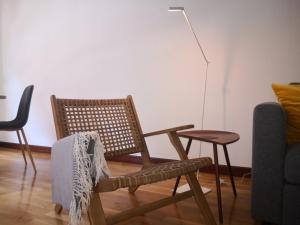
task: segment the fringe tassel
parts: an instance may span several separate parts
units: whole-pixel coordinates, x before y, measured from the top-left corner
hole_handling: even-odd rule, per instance
[[[82,210],[88,208],[90,201],[90,196],[94,183],[98,183],[100,179],[103,179],[111,176],[110,172],[107,165],[104,155],[104,147],[100,140],[98,133],[94,132],[84,132],[80,133],[75,133],[75,141],[73,149],[73,188],[72,192],[73,192],[69,215],[70,219],[70,225],[78,225],[81,223],[82,215]],[[95,143],[94,148],[93,155],[88,154],[87,152],[91,138]]]

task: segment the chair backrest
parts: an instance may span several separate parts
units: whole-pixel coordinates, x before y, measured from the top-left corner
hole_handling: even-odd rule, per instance
[[[15,119],[15,123],[16,121],[18,125],[18,127],[22,128],[27,123],[29,115],[30,107],[32,96],[33,91],[34,87],[33,85],[29,85],[24,89],[19,105],[17,115]]]
[[[115,156],[119,156],[124,155],[141,152],[143,154],[148,156],[148,152],[131,96],[129,96],[125,99],[90,100],[70,99],[58,99],[52,94],[51,99],[52,107],[56,131],[57,137],[59,139],[78,132],[91,131],[98,131],[101,140],[105,147],[105,157],[109,159]]]

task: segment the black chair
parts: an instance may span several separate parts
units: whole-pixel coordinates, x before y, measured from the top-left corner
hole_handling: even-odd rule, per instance
[[[1,121],[0,124],[0,131],[16,131],[22,152],[25,163],[25,165],[27,165],[27,161],[26,159],[24,146],[22,143],[20,132],[22,135],[23,139],[25,143],[25,147],[27,151],[33,167],[36,174],[36,169],[35,165],[30,148],[29,147],[23,128],[26,124],[28,120],[30,105],[33,91],[34,87],[35,86],[31,85],[27,87],[26,87],[23,93],[20,101],[18,110],[17,115],[15,119],[10,121]]]

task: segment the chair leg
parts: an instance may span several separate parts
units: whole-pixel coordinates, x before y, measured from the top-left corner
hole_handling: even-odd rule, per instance
[[[18,136],[18,140],[20,145],[20,148],[22,152],[23,157],[25,162],[25,166],[27,166],[27,160],[25,154],[24,147],[22,143],[21,137],[19,131],[20,130],[16,130],[17,136]]]
[[[188,173],[190,174],[186,175],[186,178],[190,187],[194,194],[195,200],[199,208],[202,213],[206,224],[209,225],[217,225],[213,215],[210,209],[206,199],[196,177],[195,173]]]
[[[216,180],[217,196],[218,203],[219,219],[220,224],[223,224],[223,216],[222,203],[221,190],[220,179],[219,164],[218,159],[217,144],[213,144],[214,159],[215,169]]]
[[[30,159],[35,172],[35,173],[37,172],[35,164],[32,156],[31,149],[30,149],[26,138],[25,133],[22,127],[21,131],[23,138],[23,139],[25,143],[26,151],[27,149],[28,153]]]
[[[91,225],[92,223],[91,217],[89,211],[87,211],[87,215],[89,223]]]
[[[229,174],[232,187],[234,196],[236,197],[237,195],[235,184],[233,175],[232,168],[231,166],[229,157],[226,145],[223,145],[223,148],[225,156],[226,161]]]
[[[203,215],[206,224],[211,225],[216,225],[216,222],[207,202],[205,197],[196,177],[195,173],[190,173],[186,175],[186,178],[191,189],[193,191],[196,202]],[[172,144],[178,153],[181,160],[185,160],[188,159],[181,142],[176,132],[171,132],[167,134]]]
[[[107,223],[105,217],[105,216],[100,198],[99,193],[92,192],[91,195],[90,201],[90,205],[88,208],[88,212],[90,223],[92,225],[107,225]]]
[[[58,204],[55,204],[55,208],[54,209],[56,214],[60,215],[63,209],[62,205]]]
[[[177,191],[178,186],[181,178],[181,176],[178,176],[176,180],[176,181],[172,194],[172,196],[175,196]],[[191,148],[192,138],[189,138],[185,152],[186,152],[186,156],[187,155],[189,154],[190,146]]]
[[[129,186],[128,191],[130,194],[134,194],[135,192],[139,187],[140,186],[136,186],[134,187],[130,187]]]

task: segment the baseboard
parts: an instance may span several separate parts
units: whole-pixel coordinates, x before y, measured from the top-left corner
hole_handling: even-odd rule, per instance
[[[51,152],[51,147],[43,146],[33,145],[29,145],[29,146],[31,150],[31,151],[35,152],[46,153],[50,154]],[[19,149],[20,144],[16,143],[6,142],[0,142],[0,147],[6,148]]]
[[[123,162],[138,164],[142,164],[142,159],[140,156],[130,155],[126,155],[124,156],[120,156],[116,157],[110,161]],[[232,171],[234,176],[240,177],[246,175],[251,174],[251,168],[247,167],[232,166]],[[51,152],[51,147],[34,145],[30,145],[30,149],[34,152],[46,153],[50,154]],[[19,144],[15,143],[5,142],[0,142],[0,147],[7,148],[17,149],[19,148]],[[173,159],[168,159],[151,157],[151,161],[154,163],[163,163],[172,161],[176,161]],[[215,169],[214,165],[208,167],[200,169],[200,172],[211,173],[215,174]],[[221,165],[219,166],[220,174],[224,175],[228,173],[227,166],[225,165]]]

